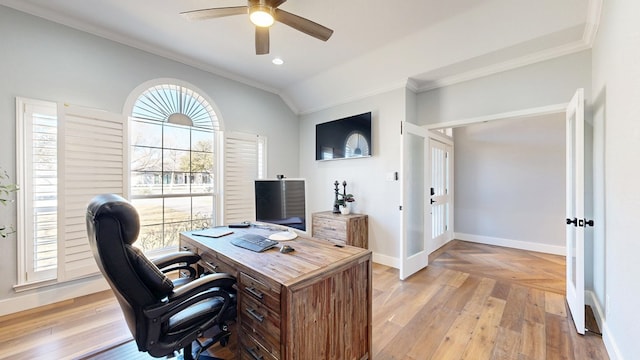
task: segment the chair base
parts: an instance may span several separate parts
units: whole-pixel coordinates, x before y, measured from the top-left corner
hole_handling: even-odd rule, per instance
[[[207,353],[207,349],[219,342],[223,347],[227,344],[231,334],[229,331],[219,330],[217,334],[204,343],[197,340],[188,345],[179,353],[177,357],[171,358],[177,360],[225,360],[220,358],[214,357]]]
[[[200,348],[196,341],[190,346],[188,346],[175,356],[171,357],[167,357],[167,360],[196,360],[194,359],[201,360],[225,360],[220,358],[209,355],[206,351],[201,352],[199,356],[197,355]],[[185,357],[185,351],[189,355]]]

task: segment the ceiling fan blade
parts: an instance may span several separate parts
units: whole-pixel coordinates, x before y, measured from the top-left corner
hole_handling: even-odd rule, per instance
[[[255,41],[256,55],[264,55],[269,53],[270,42],[269,35],[269,27],[260,27],[256,26],[255,31]]]
[[[283,3],[287,1],[288,0],[271,0],[269,5],[275,9],[276,8],[283,4]]]
[[[279,9],[274,9],[274,16],[275,20],[323,41],[327,41],[334,32],[330,29],[312,21]]]
[[[206,9],[188,11],[179,13],[184,16],[190,20],[202,20],[222,17],[231,16],[235,15],[248,14],[248,6],[240,6],[236,7],[229,7]]]

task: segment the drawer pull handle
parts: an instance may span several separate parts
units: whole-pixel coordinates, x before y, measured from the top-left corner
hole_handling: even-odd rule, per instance
[[[258,313],[253,309],[251,308],[249,308],[245,311],[254,318],[261,323],[264,321],[264,316],[263,316]]]
[[[247,291],[254,296],[262,300],[263,298],[263,294],[254,288],[252,287],[247,287],[246,290]]]
[[[209,262],[205,262],[207,261],[204,262],[212,269],[210,270],[216,271],[218,268],[218,266]]]
[[[264,358],[256,352],[257,348],[245,348],[245,349],[254,360],[263,360]]]

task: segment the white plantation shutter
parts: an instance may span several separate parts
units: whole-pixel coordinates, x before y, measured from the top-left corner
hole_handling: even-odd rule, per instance
[[[73,106],[59,105],[59,184],[58,251],[58,281],[64,281],[97,273],[98,269],[89,246],[85,220],[87,203],[96,195],[106,193],[125,194],[126,174],[124,173],[125,155],[124,151],[126,135],[124,116],[103,111]]]
[[[262,136],[238,133],[225,133],[224,140],[224,157],[223,212],[223,224],[255,220],[254,180],[264,178],[266,173],[266,138]]]
[[[54,279],[57,272],[57,133],[57,116],[55,103],[17,98],[16,103],[18,136],[17,137],[17,168],[20,191],[17,197],[18,209],[18,224],[17,228],[18,246],[18,284]]]

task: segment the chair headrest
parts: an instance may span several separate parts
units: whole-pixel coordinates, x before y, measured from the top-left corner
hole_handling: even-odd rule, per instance
[[[120,228],[122,232],[121,237],[124,242],[130,245],[134,243],[139,235],[140,227],[139,216],[137,211],[129,201],[118,195],[114,194],[104,194],[93,197],[87,208],[87,215],[93,222],[104,216],[113,218],[121,224]]]

